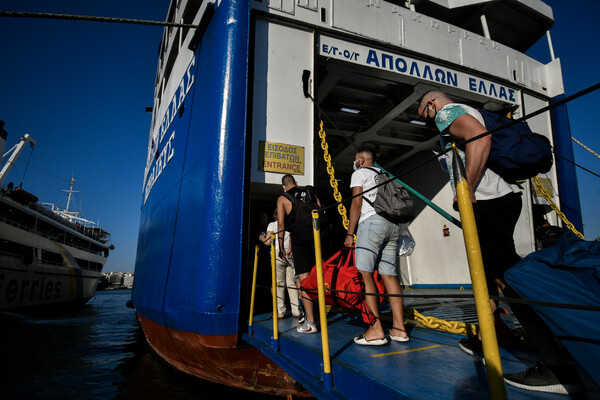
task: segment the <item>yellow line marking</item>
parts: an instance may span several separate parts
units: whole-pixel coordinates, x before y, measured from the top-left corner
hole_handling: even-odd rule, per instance
[[[441,347],[441,345],[434,345],[430,346],[419,348],[401,351],[381,354],[371,355],[371,357],[380,357],[392,355],[402,354],[407,353],[424,350],[431,349],[439,347]]]

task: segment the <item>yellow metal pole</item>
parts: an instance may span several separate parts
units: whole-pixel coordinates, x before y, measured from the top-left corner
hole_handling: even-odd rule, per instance
[[[323,360],[324,384],[327,389],[331,389],[333,386],[333,377],[331,371],[330,349],[329,347],[327,319],[325,305],[326,304],[325,297],[323,273],[320,234],[320,225],[319,214],[317,210],[312,211],[315,252],[315,254],[317,273],[317,282],[319,306],[319,311],[321,330]]]
[[[273,347],[274,351],[279,351],[278,325],[277,306],[277,291],[276,268],[276,259],[275,242],[276,238],[275,233],[271,232],[271,248],[272,290],[272,296],[273,318]]]
[[[255,251],[254,266],[252,283],[251,298],[250,308],[249,323],[249,334],[253,336],[253,317],[255,301],[256,284],[257,274],[258,259],[259,245],[255,246]]]
[[[464,166],[456,147],[454,147],[453,162],[453,173],[456,186],[456,192],[463,233],[467,254],[480,330],[490,393],[490,399],[495,400],[506,399],[506,392],[504,384],[501,362],[492,313],[479,242],[469,187]]]

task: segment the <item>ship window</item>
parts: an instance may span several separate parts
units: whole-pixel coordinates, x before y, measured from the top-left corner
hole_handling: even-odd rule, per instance
[[[53,225],[41,220],[38,220],[37,229],[39,233],[48,238],[52,240],[56,240],[62,242],[64,239],[64,230],[58,228]]]
[[[64,265],[62,257],[60,254],[45,250],[41,250],[41,261],[44,263],[58,265]]]
[[[183,14],[183,24],[192,24],[197,13],[203,1],[201,0],[190,0],[187,4]],[[190,28],[184,28],[183,35],[183,39],[186,38]]]
[[[101,271],[102,269],[102,264],[95,262],[91,262],[90,260],[89,265],[90,265],[89,269],[93,271]]]
[[[168,80],[173,67],[179,51],[180,29],[178,29],[175,37],[166,63],[165,70],[163,76],[166,82]]]
[[[90,243],[89,240],[84,239],[78,236],[68,233],[67,232],[66,237],[65,244],[69,246],[74,247],[88,252]],[[84,233],[86,232],[81,232]]]
[[[104,255],[105,249],[105,248],[99,246],[92,243],[90,246],[90,252],[97,255]]]
[[[9,206],[10,207],[2,207],[0,210],[0,219],[14,226],[27,230],[32,229],[28,227],[33,227],[35,223],[35,218],[32,216],[19,210]]]
[[[17,257],[22,258],[25,264],[30,264],[33,260],[34,248],[14,242],[7,240],[0,240],[0,254],[13,257]]]
[[[90,269],[89,265],[89,261],[77,258],[76,261],[80,268],[88,270]]]

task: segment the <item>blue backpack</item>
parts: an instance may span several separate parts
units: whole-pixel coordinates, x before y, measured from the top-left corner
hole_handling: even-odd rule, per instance
[[[533,132],[525,122],[520,122],[492,133],[492,140],[490,152],[486,166],[510,183],[528,179],[549,171],[553,164],[553,158],[552,147],[549,140],[544,136]],[[513,121],[508,118],[486,110],[478,109],[484,119],[486,128],[491,130],[505,125]]]

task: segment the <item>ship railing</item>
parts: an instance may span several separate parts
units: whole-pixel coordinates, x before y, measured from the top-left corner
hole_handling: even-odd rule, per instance
[[[53,241],[75,248],[94,254],[101,256],[103,255],[103,251],[95,251],[95,252],[91,250],[91,242],[89,246],[85,247],[66,240],[66,230],[63,235],[50,234],[36,228],[32,228],[24,225],[14,220],[9,219],[5,217],[0,217],[0,221],[17,228],[46,238]]]
[[[471,277],[485,360],[490,396],[492,400],[506,399],[506,391],[504,383],[499,348],[494,323],[478,237],[468,183],[463,162],[455,146],[453,160],[453,168],[459,212],[465,245],[467,252],[467,259]],[[331,366],[324,284],[322,264],[319,211],[313,209],[312,216],[315,249],[317,286],[322,346],[323,367],[322,374],[324,387],[328,390],[333,389],[334,381]],[[275,269],[275,233],[271,233],[272,314],[273,328],[272,349],[276,352],[280,351],[277,310],[277,283]],[[259,245],[255,251],[255,258],[252,287],[250,315],[248,333],[253,336],[253,318]]]
[[[328,329],[327,324],[327,311],[325,305],[325,292],[323,276],[320,227],[319,210],[313,210],[312,213],[316,266],[317,272],[317,286],[319,313],[321,328],[322,351],[323,361],[323,383],[325,388],[329,390],[333,388],[333,377],[331,364]],[[277,289],[276,268],[275,233],[271,232],[271,247],[272,309],[273,331],[272,346],[274,351],[280,352],[277,310]],[[255,249],[255,257],[253,274],[251,299],[249,321],[249,334],[253,335],[253,319],[256,288],[256,281],[258,265],[258,256],[259,246],[257,245]],[[299,296],[303,295],[299,292]]]

